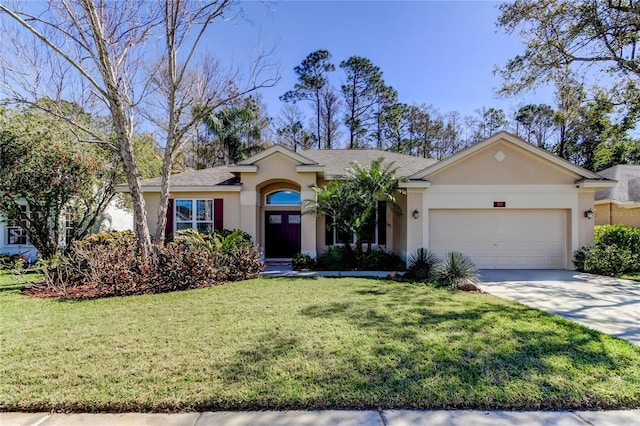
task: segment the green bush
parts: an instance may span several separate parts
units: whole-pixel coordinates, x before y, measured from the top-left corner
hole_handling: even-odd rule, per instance
[[[378,249],[363,253],[358,257],[357,264],[357,269],[368,270],[395,271],[405,269],[404,261],[397,255],[386,251],[379,247]]]
[[[136,253],[136,241],[132,233],[104,233],[89,237],[72,245],[68,254],[60,258],[58,262],[45,269],[45,284],[42,288],[62,298],[74,299],[164,292],[202,287],[257,277],[262,271],[264,266],[256,249],[241,232],[229,232],[224,235],[200,234],[196,231],[181,232],[174,241],[164,246],[155,246],[151,255],[145,262]]]
[[[254,247],[250,235],[243,231],[238,229],[234,230],[224,230],[212,232],[205,232],[201,233],[194,229],[179,230],[174,237],[174,242],[180,242],[189,245],[193,245],[200,246],[208,250],[213,251],[219,250],[226,251],[231,251],[236,250],[242,247]]]
[[[479,275],[477,267],[471,259],[463,254],[458,252],[451,252],[444,255],[442,261],[436,268],[436,276],[438,284],[454,289],[465,280],[476,280]]]
[[[292,259],[292,269],[298,271],[303,270],[314,269],[316,265],[316,262],[310,255],[302,253],[297,253]]]
[[[408,260],[408,272],[402,277],[417,281],[431,281],[435,278],[437,266],[441,263],[441,259],[428,249],[420,248],[414,253],[409,255]]]
[[[587,272],[608,275],[617,275],[625,272],[640,271],[640,228],[623,225],[603,225],[594,227],[594,244],[583,247],[575,252],[573,262],[576,269]]]
[[[11,255],[7,254],[0,254],[0,270],[11,270],[22,269],[28,265],[26,256],[22,254],[15,254]]]
[[[640,252],[640,228],[619,224],[617,225],[606,225],[596,226],[594,229],[594,245],[616,246],[628,249],[633,252],[636,253]]]
[[[316,269],[323,270],[373,270],[394,271],[405,269],[404,263],[400,257],[390,252],[388,252],[380,248],[359,254],[342,246],[330,246],[324,253],[317,258],[316,265]]]
[[[356,267],[356,260],[355,255],[352,251],[348,250],[341,246],[330,246],[327,251],[318,257],[317,262],[317,268],[321,270],[348,270]]]
[[[627,248],[621,248],[616,245],[610,245],[598,244],[583,247],[574,253],[574,265],[578,270],[593,273],[605,275],[617,275],[625,272],[636,271],[640,270],[640,256]]]

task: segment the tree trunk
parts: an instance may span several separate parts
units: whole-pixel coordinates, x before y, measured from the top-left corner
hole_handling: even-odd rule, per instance
[[[165,158],[163,162],[160,193],[160,202],[158,207],[157,216],[156,233],[155,231],[154,243],[158,245],[163,244],[166,236],[165,232],[167,221],[167,213],[169,196],[170,180],[172,157],[170,150],[167,148],[165,151]],[[170,145],[168,141],[167,146]]]
[[[151,252],[151,243],[150,234],[147,222],[147,216],[145,204],[139,178],[140,175],[135,160],[132,138],[133,126],[132,112],[127,113],[125,106],[126,89],[119,84],[120,80],[114,67],[108,48],[103,26],[93,3],[89,1],[83,1],[83,6],[88,16],[94,40],[96,44],[97,56],[95,60],[104,81],[106,88],[104,92],[108,100],[114,126],[119,142],[120,152],[130,192],[134,210],[135,224],[135,232],[137,239],[137,249],[144,262]]]

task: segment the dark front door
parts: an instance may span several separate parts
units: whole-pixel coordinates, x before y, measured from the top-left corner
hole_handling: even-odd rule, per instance
[[[300,211],[269,211],[265,213],[265,258],[290,258],[300,252],[301,244],[301,215]]]

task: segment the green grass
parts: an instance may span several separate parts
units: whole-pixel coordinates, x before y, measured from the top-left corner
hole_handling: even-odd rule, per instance
[[[69,302],[29,298],[20,294],[13,277],[0,275],[0,410],[133,411],[316,408],[500,408],[505,409],[640,408],[640,348],[554,316],[484,294],[454,293],[446,290],[374,279],[259,279],[200,290],[153,295]]]
[[[620,276],[620,278],[632,280],[636,281],[640,281],[640,272],[630,272],[632,273],[627,273]]]

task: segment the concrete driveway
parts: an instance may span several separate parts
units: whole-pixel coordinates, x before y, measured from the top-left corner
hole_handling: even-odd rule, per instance
[[[558,315],[596,330],[622,338],[640,347],[640,282],[626,280],[566,270],[481,270],[480,288],[488,293]]]

